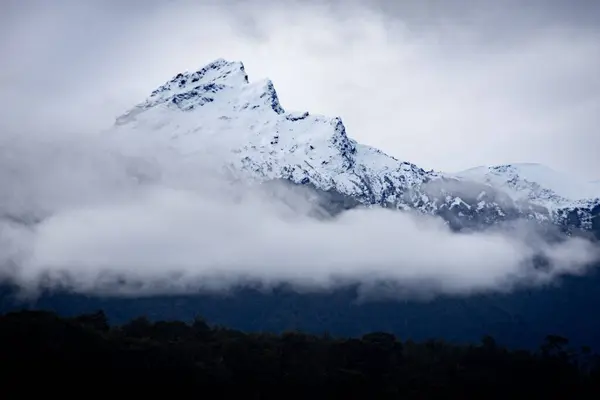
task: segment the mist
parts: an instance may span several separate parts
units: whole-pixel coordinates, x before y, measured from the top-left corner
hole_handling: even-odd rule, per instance
[[[517,287],[549,284],[564,275],[583,275],[600,255],[597,245],[577,237],[551,244],[525,224],[503,229],[464,233],[453,232],[438,218],[378,208],[357,208],[335,215],[321,214],[310,190],[277,183],[264,185],[222,168],[217,148],[213,158],[182,158],[166,149],[140,146],[131,154],[108,137],[98,134],[54,134],[50,143],[47,136],[23,133],[1,143],[2,198],[0,242],[3,279],[33,293],[42,286],[109,295],[148,295],[169,293],[220,292],[248,285],[266,290],[283,283],[301,291],[330,290],[349,284],[359,284],[367,292],[381,283],[395,287],[397,296],[465,295],[493,291],[509,291]],[[543,257],[548,264],[543,268],[535,268],[535,258]]]
[[[481,165],[523,162],[540,163],[587,180],[599,180],[600,162],[595,149],[600,148],[600,80],[597,72],[600,68],[600,6],[589,1],[545,0],[518,1],[452,0],[293,1],[175,0],[88,0],[25,1],[5,0],[0,7],[0,128],[28,125],[34,131],[57,130],[85,133],[111,125],[116,117],[147,97],[151,91],[179,72],[197,69],[217,58],[243,61],[252,80],[271,78],[286,109],[342,117],[351,137],[425,169],[454,172]]]
[[[598,245],[578,237],[550,243],[527,223],[480,232],[453,233],[441,219],[377,208],[359,208],[331,216],[313,200],[319,194],[282,184],[263,185],[222,166],[221,149],[212,147],[200,158],[185,158],[142,137],[128,148],[100,132],[159,85],[181,71],[196,69],[217,58],[243,61],[252,81],[271,77],[286,111],[300,110],[342,117],[350,137],[426,169],[455,171],[483,164],[539,162],[590,180],[598,179],[600,138],[597,132],[600,104],[598,7],[559,1],[532,2],[526,9],[517,2],[454,1],[450,2],[342,1],[313,2],[152,0],[148,1],[6,1],[0,7],[0,278],[33,293],[41,286],[68,288],[79,292],[121,295],[207,291],[224,292],[246,284],[267,289],[283,283],[303,291],[326,290],[358,282],[364,292],[378,293],[381,281],[391,288],[390,296],[465,295],[558,283],[563,275],[583,275],[600,259]]]

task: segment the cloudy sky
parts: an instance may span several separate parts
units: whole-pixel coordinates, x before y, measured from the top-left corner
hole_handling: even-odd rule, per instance
[[[428,169],[455,171],[478,165],[517,162],[541,162],[562,171],[582,174],[587,179],[600,179],[600,73],[600,29],[595,25],[600,17],[600,5],[587,1],[477,1],[462,0],[394,1],[390,0],[344,1],[126,0],[3,0],[0,5],[0,126],[5,132],[17,126],[43,130],[57,127],[85,132],[112,124],[114,118],[179,71],[196,69],[218,57],[244,61],[250,79],[272,78],[285,108],[343,117],[351,136]]]
[[[25,286],[50,273],[60,283],[66,272],[80,289],[91,290],[110,272],[152,284],[165,281],[178,285],[213,285],[219,289],[250,277],[266,284],[283,281],[316,287],[330,287],[345,279],[363,281],[389,280],[433,293],[460,294],[491,290],[508,290],[519,284],[546,284],[565,274],[581,274],[600,257],[597,247],[582,239],[571,239],[552,247],[527,226],[480,233],[453,234],[440,220],[384,210],[355,210],[333,220],[316,220],[308,216],[315,206],[285,187],[277,194],[239,185],[229,186],[203,156],[186,161],[164,149],[139,147],[139,157],[122,157],[123,149],[97,133],[179,71],[197,69],[218,57],[243,61],[251,79],[272,78],[285,108],[342,117],[351,136],[425,168],[454,171],[478,165],[526,161],[539,162],[592,179],[600,179],[600,135],[596,135],[600,112],[600,31],[594,26],[599,12],[584,2],[528,1],[526,7],[513,0],[498,2],[472,1],[313,1],[55,0],[0,0],[0,271],[0,279],[14,279]],[[532,270],[531,256],[541,254],[549,260],[550,270]],[[288,209],[293,198],[302,211]],[[145,177],[142,182],[131,180],[132,175]]]

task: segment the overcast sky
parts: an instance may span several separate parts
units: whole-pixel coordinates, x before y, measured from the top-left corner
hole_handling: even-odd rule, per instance
[[[250,278],[266,284],[288,282],[302,286],[331,287],[348,280],[372,284],[379,280],[430,294],[458,294],[509,289],[522,284],[546,284],[565,274],[583,274],[600,256],[596,245],[576,237],[551,246],[527,225],[475,233],[453,233],[440,219],[382,210],[353,210],[336,219],[318,220],[309,216],[315,206],[289,188],[229,185],[206,157],[175,158],[168,148],[136,147],[135,157],[125,157],[127,149],[97,133],[179,71],[196,69],[219,57],[244,61],[251,80],[271,77],[287,110],[308,111],[344,118],[350,136],[426,168],[453,171],[477,165],[525,161],[542,163],[592,179],[600,179],[600,137],[597,133],[600,98],[600,31],[595,28],[597,9],[582,8],[585,4],[528,1],[526,8],[516,9],[517,1],[341,2],[130,0],[0,0],[0,269],[0,281],[10,278],[27,287],[48,275],[59,283],[68,275],[76,289],[95,290],[109,272],[151,285],[164,281],[177,286],[226,288]],[[548,269],[532,269],[532,256],[543,255],[549,262]]]
[[[5,134],[24,128],[45,132],[59,128],[84,133],[110,125],[116,116],[146,97],[154,88],[182,70],[194,70],[218,57],[243,61],[251,80],[271,77],[286,109],[341,116],[351,137],[426,168],[455,171],[478,165],[517,162],[540,162],[560,170],[581,174],[587,179],[600,179],[600,27],[600,4],[588,0],[418,1],[308,1],[58,0],[2,0],[0,6],[0,127]]]

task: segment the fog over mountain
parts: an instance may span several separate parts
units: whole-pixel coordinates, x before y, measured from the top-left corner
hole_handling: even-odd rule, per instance
[[[382,281],[393,288],[386,296],[461,295],[551,284],[562,276],[585,274],[599,259],[598,244],[591,239],[598,230],[597,158],[600,96],[598,31],[589,17],[598,11],[578,14],[556,1],[525,8],[513,4],[500,10],[490,2],[416,5],[400,7],[388,2],[268,2],[114,1],[62,1],[49,5],[41,1],[2,3],[0,15],[0,52],[6,61],[0,68],[0,273],[4,279],[31,290],[40,285],[68,287],[81,292],[144,294],[230,289],[240,284],[267,287],[287,282],[299,290],[326,290],[356,281],[375,295]],[[556,177],[512,162],[544,163],[583,184],[563,192]],[[218,59],[217,75],[203,81],[199,70]],[[481,165],[467,174],[440,172],[465,170]]]
[[[83,133],[106,127],[118,116],[175,73],[198,68],[219,57],[243,61],[254,78],[268,77],[274,82],[287,108],[341,116],[353,138],[428,170],[459,171],[476,166],[536,162],[588,181],[600,179],[598,172],[600,81],[597,72],[600,61],[599,5],[585,0],[531,0],[526,5],[519,1],[431,0],[316,1],[222,0],[87,0],[28,1],[6,0],[0,6],[0,127],[27,126],[41,130],[56,128]]]
[[[358,282],[372,288],[381,283],[399,287],[392,295],[466,294],[487,291],[506,291],[518,285],[543,285],[564,274],[582,274],[600,255],[596,245],[585,239],[570,236],[552,244],[536,230],[536,224],[518,220],[477,231],[454,232],[441,218],[417,212],[392,210],[369,204],[339,213],[325,210],[328,202],[318,200],[326,192],[307,186],[297,187],[279,180],[259,179],[244,169],[226,168],[234,153],[225,135],[246,135],[241,124],[230,133],[213,129],[214,138],[200,130],[192,139],[201,145],[196,152],[189,144],[178,148],[176,138],[141,121],[167,126],[186,121],[205,128],[215,122],[192,107],[207,110],[239,98],[229,96],[206,103],[206,96],[194,88],[190,97],[183,91],[166,106],[159,102],[135,112],[133,132],[123,131],[121,120],[114,130],[93,134],[79,134],[22,132],[16,136],[2,136],[2,232],[3,276],[31,290],[39,284],[64,287],[84,292],[147,294],[229,289],[241,285],[265,287],[287,282],[301,291],[322,290]],[[270,100],[226,116],[250,124],[265,118],[277,118],[280,113]],[[264,101],[263,91],[251,89],[244,101]],[[229,78],[230,71],[217,66],[215,74]],[[186,98],[185,111],[174,100]],[[308,137],[319,130],[317,124],[307,131]],[[291,127],[286,140],[296,140]],[[540,257],[545,260],[543,269],[535,263]],[[412,173],[410,169],[403,172],[402,181]],[[376,152],[368,157],[388,157]],[[329,135],[327,129],[317,135]]]

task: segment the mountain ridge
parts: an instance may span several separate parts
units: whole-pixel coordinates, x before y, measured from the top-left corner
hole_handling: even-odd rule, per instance
[[[594,183],[582,180],[578,180],[538,163],[514,163],[508,164],[475,167],[458,173],[455,175],[482,182],[488,183],[493,186],[502,187],[517,200],[526,199],[550,208],[576,202],[588,201],[600,198],[600,187],[595,187]]]
[[[523,219],[555,225],[569,233],[576,230],[593,231],[600,237],[600,190],[597,198],[571,198],[528,178],[509,166],[481,167],[453,174],[425,170],[412,163],[402,161],[375,148],[361,144],[349,137],[340,116],[333,118],[307,112],[286,112],[270,79],[250,82],[243,63],[220,58],[193,72],[179,73],[151,93],[148,98],[117,118],[113,133],[120,137],[141,135],[140,140],[156,140],[184,155],[199,156],[222,149],[223,164],[257,182],[282,179],[301,185],[310,184],[320,191],[334,191],[354,199],[363,205],[388,207],[440,216],[457,229],[487,226],[513,219]]]

